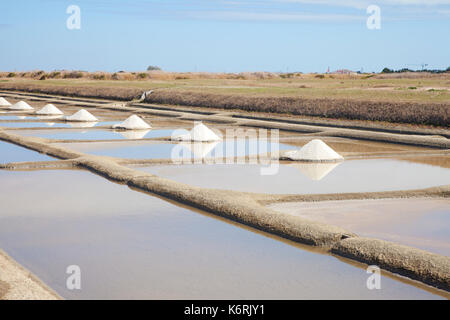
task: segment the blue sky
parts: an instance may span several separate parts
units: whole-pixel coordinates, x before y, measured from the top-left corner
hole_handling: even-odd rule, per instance
[[[429,68],[447,68],[450,64],[450,0],[262,0],[161,0],[88,0],[84,1],[44,0],[0,1],[0,70],[42,70],[68,69],[94,71],[145,70],[148,65],[157,65],[168,71],[201,71],[224,72],[259,71],[286,72],[325,72],[328,66],[333,70],[343,68],[377,72],[386,66],[392,68],[420,68],[419,64],[427,63]],[[381,30],[369,30],[365,24],[368,17],[366,10],[371,3],[381,8]],[[65,12],[69,5],[78,5],[81,11],[81,30],[68,30],[65,24],[70,15]]]

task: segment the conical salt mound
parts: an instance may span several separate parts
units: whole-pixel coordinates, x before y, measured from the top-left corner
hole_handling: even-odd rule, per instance
[[[66,116],[65,119],[67,121],[71,121],[90,122],[94,122],[98,121],[98,119],[90,113],[84,109],[81,109],[74,114],[70,116]]]
[[[15,104],[10,106],[9,109],[14,110],[34,110],[34,108],[33,108],[25,102],[24,101],[20,101]]]
[[[286,157],[292,160],[309,161],[318,161],[316,162],[325,161],[334,161],[343,160],[343,157],[337,153],[320,139],[314,139],[308,143],[299,150],[284,153]]]
[[[0,98],[0,106],[9,106],[12,104],[5,99],[6,98],[0,97]]]
[[[215,141],[219,141],[222,139],[218,136],[210,129],[202,123],[201,122],[197,124],[196,124],[193,129],[188,133],[190,134],[185,134],[176,136],[173,138],[174,140],[185,141],[208,142]]]
[[[41,109],[37,111],[36,110],[36,114],[45,115],[63,115],[63,112],[56,107],[52,104],[47,104]]]
[[[331,163],[308,163],[302,162],[304,163],[297,163],[291,164],[291,166],[297,168],[307,177],[312,180],[317,181],[321,180],[337,167],[340,163],[335,163],[337,162]]]
[[[138,116],[136,115],[131,115],[131,116],[126,119],[126,120],[119,124],[114,124],[112,127],[116,129],[137,130],[147,130],[151,128],[152,127],[148,124]]]

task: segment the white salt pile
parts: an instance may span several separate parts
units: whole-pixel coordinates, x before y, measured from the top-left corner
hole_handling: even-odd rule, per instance
[[[56,107],[52,104],[47,104],[41,109],[37,111],[36,110],[36,114],[45,115],[63,115],[63,112]]]
[[[0,98],[0,106],[9,106],[12,104],[5,99],[6,98],[0,97]]]
[[[285,152],[284,156],[292,160],[309,161],[315,161],[319,162],[324,161],[336,161],[343,160],[343,157],[337,153],[320,139],[314,139],[308,143],[299,150]]]
[[[172,137],[172,140],[183,141],[209,142],[214,141],[220,141],[221,139],[219,136],[206,126],[202,123],[201,122],[197,124],[194,127],[189,133],[185,134],[177,135]]]
[[[90,113],[84,109],[81,109],[74,114],[70,116],[66,116],[65,119],[66,121],[70,121],[89,122],[97,122],[98,120],[97,118]]]
[[[317,181],[321,180],[337,167],[340,163],[339,162],[327,163],[324,162],[320,163],[308,163],[302,162],[304,163],[297,163],[289,165],[298,169],[307,177],[312,180]]]
[[[131,116],[126,119],[126,120],[119,124],[115,124],[111,127],[115,129],[136,130],[147,130],[151,128],[152,127],[143,120],[143,119],[136,115],[131,115]]]
[[[33,108],[25,102],[24,101],[20,101],[15,104],[9,107],[9,109],[14,110],[34,110],[34,108]]]

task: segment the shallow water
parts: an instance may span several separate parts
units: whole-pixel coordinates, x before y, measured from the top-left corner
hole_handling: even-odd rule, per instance
[[[238,150],[237,143],[233,144],[229,142],[197,143],[175,143],[164,142],[160,143],[154,142],[101,142],[64,144],[63,146],[74,150],[91,154],[133,159],[170,159],[173,152],[180,159],[200,158],[205,157],[214,157],[219,154],[226,155],[227,150],[234,150],[234,156],[257,155],[260,148],[254,149],[250,147],[249,140],[239,140],[244,142],[244,148]],[[262,143],[265,147],[264,153],[275,149],[275,145],[263,140]],[[293,147],[283,144],[279,144],[279,150],[289,150]]]
[[[140,139],[171,136],[172,130],[159,130],[155,129],[153,130],[126,130],[121,131],[107,130],[66,130],[62,131],[50,130],[42,130],[16,131],[15,133],[26,136],[32,136],[52,139],[71,140],[111,140],[134,139]]]
[[[110,126],[118,122],[114,121],[96,122],[52,122],[50,118],[44,122],[22,122],[18,121],[12,122],[0,122],[0,127],[19,128],[43,128],[48,127],[69,128],[86,128],[100,126]]]
[[[440,254],[450,256],[450,200],[446,199],[386,199],[382,200],[361,200],[339,201],[277,203],[268,207],[278,211],[339,226],[363,236],[378,238],[408,245]]]
[[[366,283],[368,275],[365,270],[343,262],[332,256],[315,253],[226,222],[212,216],[192,211],[113,183],[87,172],[77,171],[44,171],[16,172],[0,171],[0,202],[3,208],[0,212],[0,247],[43,280],[65,298],[74,299],[122,298],[153,299],[297,299],[307,298],[364,299],[432,299],[441,297],[411,285],[383,276],[381,280],[382,290],[367,290]],[[66,268],[71,265],[78,265],[81,269],[81,290],[66,290]],[[19,201],[15,194],[18,189],[25,201]]]
[[[38,161],[42,161],[55,160],[55,159],[43,154],[21,147],[17,145],[1,141],[0,142],[0,163],[5,164],[5,163],[14,162]]]
[[[26,116],[10,115],[8,116],[0,115],[0,120],[35,120],[40,119],[36,116]],[[3,122],[0,122],[0,126],[2,123]]]
[[[184,183],[207,188],[227,189],[239,191],[281,194],[285,193],[300,194],[320,194],[331,193],[387,191],[394,190],[417,189],[448,184],[450,180],[450,169],[398,160],[386,159],[377,159],[373,160],[355,160],[338,163],[302,163],[280,164],[274,175],[262,175],[261,168],[268,168],[268,165],[226,165],[222,164],[206,165],[168,165],[162,166],[136,167],[136,169],[144,171]]]
[[[57,127],[66,128],[70,127],[70,125],[66,123],[58,122],[24,122],[17,121],[13,122],[0,122],[0,127],[15,128],[34,128]]]

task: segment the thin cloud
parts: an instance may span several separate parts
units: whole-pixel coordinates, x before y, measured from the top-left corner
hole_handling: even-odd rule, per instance
[[[283,3],[299,3],[315,5],[323,5],[339,7],[350,7],[358,9],[363,9],[372,4],[388,6],[431,6],[450,5],[450,0],[273,0],[276,2]]]
[[[229,20],[259,21],[324,21],[358,21],[366,19],[365,16],[337,14],[321,14],[299,13],[261,13],[238,11],[196,11],[187,13],[190,17],[200,19]]]
[[[91,0],[91,11],[117,15],[125,15],[148,19],[181,19],[247,21],[301,21],[334,22],[359,21],[367,18],[366,8],[371,4],[381,5],[382,15],[384,21],[407,20],[420,20],[443,19],[448,15],[441,12],[448,11],[449,7],[444,5],[450,4],[450,0],[252,0],[191,0],[187,1],[175,0],[158,1],[154,0],[133,0],[126,3],[111,5],[109,1],[103,0]]]

